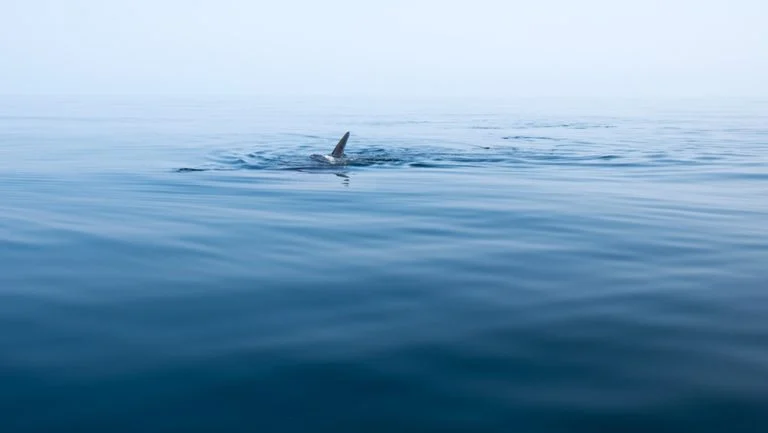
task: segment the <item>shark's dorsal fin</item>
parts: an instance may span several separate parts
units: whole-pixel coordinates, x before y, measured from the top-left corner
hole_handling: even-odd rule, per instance
[[[332,157],[337,158],[341,158],[344,154],[344,150],[348,139],[350,134],[349,132],[346,132],[335,147],[331,154]]]

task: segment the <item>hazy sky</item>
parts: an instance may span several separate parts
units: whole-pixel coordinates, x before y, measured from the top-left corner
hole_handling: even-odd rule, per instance
[[[680,0],[656,1],[586,0],[440,0],[323,0],[0,0],[0,94],[126,94],[204,94],[481,95],[526,96],[586,95],[661,96],[768,96],[768,0]]]

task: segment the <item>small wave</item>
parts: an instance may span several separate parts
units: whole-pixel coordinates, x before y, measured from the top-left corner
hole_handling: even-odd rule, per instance
[[[469,130],[470,129],[481,130],[499,130],[503,128],[496,126],[470,126]]]
[[[533,121],[531,122],[526,122],[519,126],[521,128],[530,128],[530,129],[547,128],[580,129],[590,129],[613,128],[616,126],[614,125],[597,123],[577,122],[541,122]]]
[[[450,167],[449,165],[436,163],[418,162],[408,163],[409,168],[410,167],[419,168],[445,168]]]
[[[364,125],[377,126],[390,126],[413,125],[418,125],[435,124],[444,123],[444,122],[428,120],[379,120],[375,121],[365,122],[360,123]]]
[[[541,136],[513,135],[515,136],[506,136],[502,137],[502,139],[507,140],[525,140],[529,141],[540,140],[554,141],[558,141],[559,139],[551,137]]]

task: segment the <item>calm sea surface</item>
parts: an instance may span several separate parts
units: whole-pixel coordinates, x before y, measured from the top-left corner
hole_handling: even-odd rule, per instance
[[[4,432],[768,432],[768,100],[385,100],[214,98],[5,98],[0,99],[0,430]],[[312,153],[328,153],[345,130],[351,131],[345,165],[328,165],[308,158]]]

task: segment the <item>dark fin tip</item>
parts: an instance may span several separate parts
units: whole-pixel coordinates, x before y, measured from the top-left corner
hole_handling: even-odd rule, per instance
[[[345,147],[348,139],[350,135],[350,131],[347,131],[340,140],[333,150],[331,154],[332,157],[339,158],[343,156]]]

